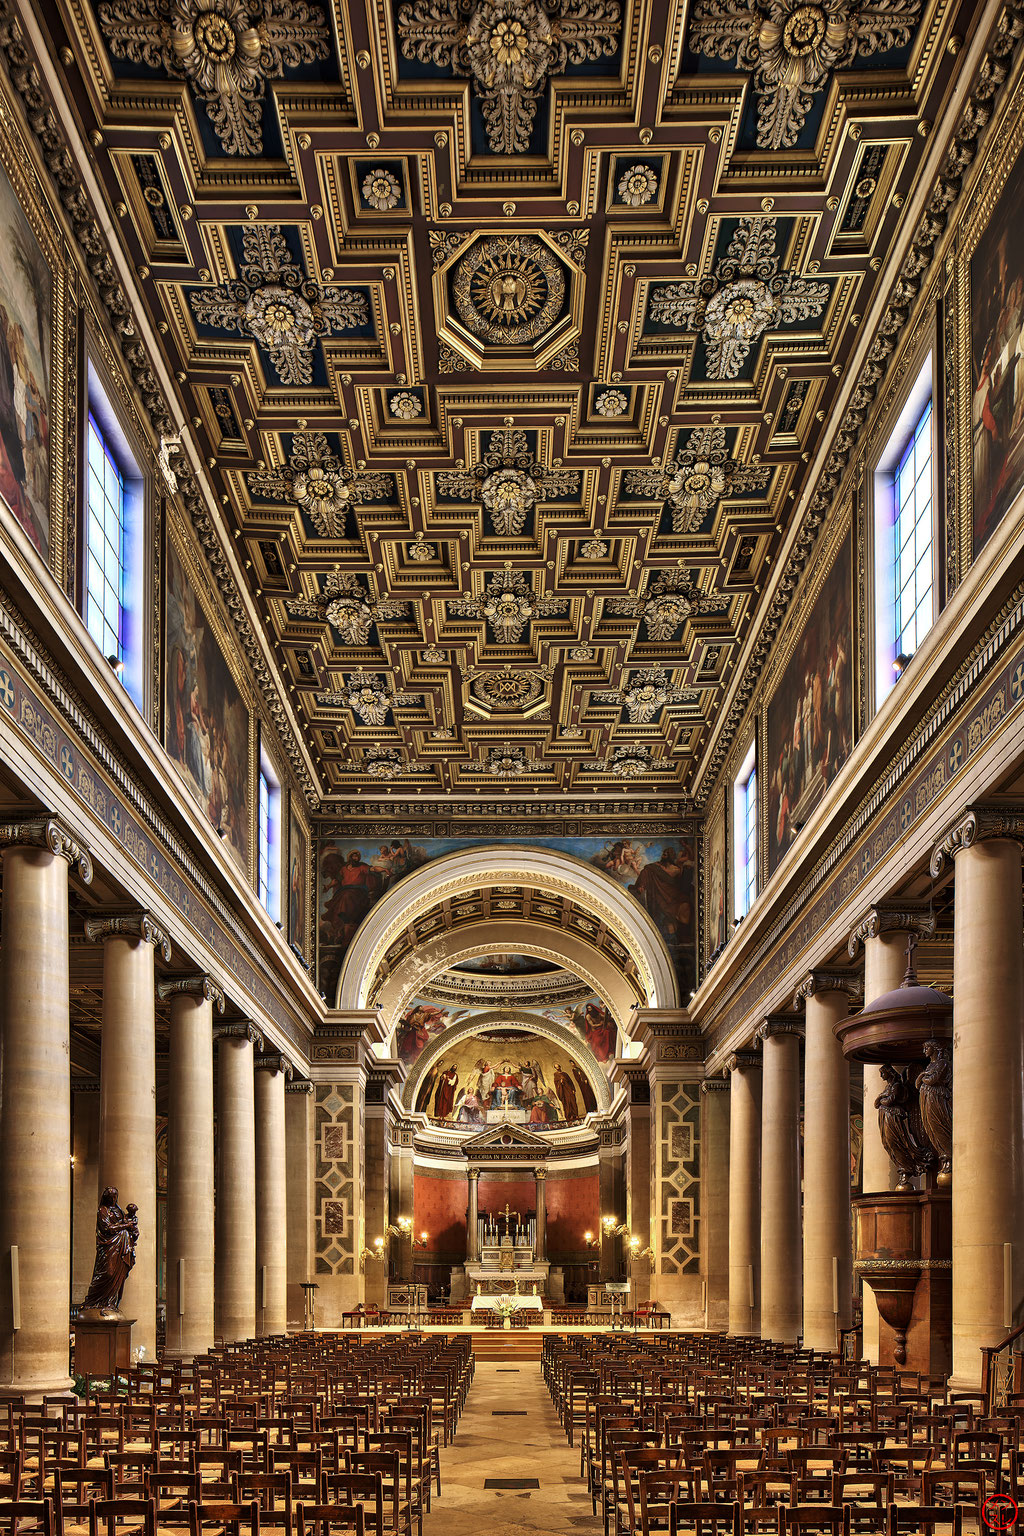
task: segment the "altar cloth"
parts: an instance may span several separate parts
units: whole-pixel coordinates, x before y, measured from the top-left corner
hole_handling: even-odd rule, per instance
[[[522,1295],[516,1296],[509,1292],[498,1293],[510,1297],[516,1304],[514,1310],[534,1310],[542,1313],[544,1309],[542,1297],[534,1295]],[[473,1295],[470,1312],[474,1313],[479,1310],[494,1310],[494,1304],[498,1295]]]

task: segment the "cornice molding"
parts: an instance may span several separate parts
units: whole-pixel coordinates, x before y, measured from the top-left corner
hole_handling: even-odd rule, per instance
[[[171,957],[171,942],[166,932],[147,911],[140,910],[133,912],[117,912],[97,913],[87,918],[84,925],[85,936],[90,943],[102,942],[115,937],[134,938],[160,948],[165,962],[169,964]]]
[[[933,849],[929,865],[933,879],[941,874],[948,863],[953,862],[958,853],[980,842],[998,839],[1014,841],[1024,849],[1024,802],[987,802],[970,805],[963,810],[948,827]]]
[[[78,834],[73,832],[63,817],[55,814],[44,814],[0,823],[0,851],[18,847],[32,847],[44,849],[76,866],[84,883],[91,884],[93,876],[93,865],[88,846]]]
[[[863,985],[860,977],[850,972],[822,969],[813,969],[800,981],[794,993],[794,1007],[798,1007],[820,993],[829,992],[845,993],[852,1001],[859,1001],[863,991]]]
[[[242,1040],[252,1044],[256,1051],[262,1052],[264,1045],[264,1038],[258,1027],[251,1021],[237,1021],[231,1023],[216,1025],[213,1036],[217,1040]]]
[[[163,1001],[178,995],[196,995],[213,1004],[219,1014],[223,1014],[225,1007],[225,994],[208,974],[200,973],[194,975],[163,979],[157,982],[157,996]]]
[[[851,929],[847,947],[850,958],[855,959],[861,945],[871,938],[876,938],[890,932],[912,932],[922,939],[928,939],[934,936],[936,929],[936,919],[929,907],[923,904],[878,902],[872,905]]]
[[[766,1017],[755,1032],[754,1039],[763,1046],[765,1042],[773,1038],[787,1036],[803,1038],[805,1031],[804,1021],[796,1015],[784,1014],[773,1014]]]

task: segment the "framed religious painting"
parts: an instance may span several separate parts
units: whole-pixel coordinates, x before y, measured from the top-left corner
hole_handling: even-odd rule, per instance
[[[797,614],[780,648],[777,665],[767,684],[768,703],[765,715],[761,802],[765,816],[763,845],[766,855],[766,874],[770,877],[800,830],[807,822],[850,753],[854,739],[855,641],[853,582],[853,535],[848,520],[843,533],[812,567],[812,574],[801,594]]]
[[[725,942],[728,904],[728,877],[726,795],[723,788],[715,797],[708,812],[704,829],[704,875],[703,894],[704,916],[704,967]]]
[[[226,636],[214,618],[214,606],[208,593],[200,594],[198,571],[173,538],[168,536],[165,569],[165,616],[164,745],[182,778],[198,800],[216,831],[240,864],[248,873],[252,843],[253,797],[251,787],[251,713],[226,653]]]
[[[299,811],[299,798],[293,790],[289,797],[289,814],[286,892],[288,940],[308,959],[309,953],[310,844],[308,832]]]
[[[75,525],[74,476],[70,475],[68,423],[73,420],[77,375],[77,327],[72,291],[76,286],[71,258],[29,155],[16,135],[16,111],[0,114],[0,500],[65,590],[71,590]]]
[[[959,272],[961,441],[962,458],[970,467],[969,523],[961,531],[970,559],[975,561],[1024,490],[1024,241],[1021,237],[1024,202],[1024,118],[1021,114],[1024,87],[1018,85],[1014,101],[1006,105],[1010,132],[998,135],[966,214]]]

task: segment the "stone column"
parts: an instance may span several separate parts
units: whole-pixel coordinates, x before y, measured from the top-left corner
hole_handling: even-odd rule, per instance
[[[166,1221],[166,1353],[169,1358],[188,1358],[207,1352],[214,1345],[214,1143],[213,1010],[224,1011],[224,995],[208,975],[201,974],[164,980],[157,986],[160,999],[170,999],[168,1082],[168,1155]]]
[[[803,1348],[835,1351],[838,1346],[837,1330],[850,1327],[852,1306],[852,1223],[850,1163],[850,1069],[834,1033],[834,1026],[848,1014],[850,998],[859,996],[861,982],[852,972],[810,971],[796,991],[796,1003],[805,1002],[804,1142],[809,1151],[804,1167],[803,1246]]]
[[[759,1055],[750,1050],[731,1055],[727,1064],[730,1074],[729,1223],[729,1333],[735,1335],[757,1334],[759,1324],[760,1204],[760,1157],[762,1077]]]
[[[536,1224],[536,1242],[535,1257],[538,1262],[547,1262],[546,1226],[546,1191],[545,1187],[547,1171],[545,1166],[539,1166],[534,1170],[535,1184]]]
[[[305,1318],[303,1282],[315,1279],[314,1241],[313,1098],[313,1082],[301,1080],[285,1084],[285,1122],[287,1187],[288,1195],[286,1216],[287,1316],[289,1328],[301,1328]]]
[[[71,1296],[77,1300],[84,1297],[90,1285],[95,1259],[96,1216],[99,1197],[99,1079],[72,1079],[73,1173],[73,1239]]]
[[[848,942],[848,952],[854,960],[862,943],[864,951],[863,1001],[865,1006],[900,986],[906,969],[906,944],[909,933],[914,932],[920,937],[930,937],[935,931],[935,919],[926,907],[908,903],[895,904],[879,903],[870,909],[852,929]],[[898,1174],[882,1144],[875,1101],[883,1089],[880,1067],[866,1064],[863,1068],[863,1137],[861,1177],[861,1193],[895,1191]],[[862,1288],[862,1357],[875,1365],[879,1360],[879,1321],[877,1303],[870,1287],[865,1284]]]
[[[414,1129],[411,1122],[396,1118],[391,1122],[389,1176],[389,1208],[396,1220],[407,1215],[411,1223],[414,1218],[414,1164],[413,1147]],[[413,1281],[414,1261],[412,1246],[404,1242],[395,1245],[396,1281],[409,1282]],[[464,1274],[457,1265],[453,1271],[453,1285],[457,1284],[458,1275],[464,1281]]]
[[[254,1089],[255,1105],[256,1244],[255,1267],[257,1332],[259,1336],[285,1334],[287,1327],[287,1185],[285,1107],[285,1084],[294,1073],[291,1064],[280,1052],[257,1057]]]
[[[480,1168],[471,1166],[467,1169],[468,1191],[467,1236],[467,1262],[476,1263],[480,1261],[480,1252],[478,1230],[478,1204]]]
[[[626,1138],[625,1147],[626,1224],[631,1236],[638,1238],[640,1249],[655,1247],[651,1216],[652,1152],[651,1145],[651,1088],[647,1069],[633,1061],[620,1061],[613,1068],[613,1083],[623,1082],[629,1095],[625,1118]],[[650,1300],[652,1292],[651,1266],[647,1257],[629,1259],[627,1254],[631,1291],[630,1300],[634,1306]]]
[[[934,877],[955,857],[952,1181],[952,1387],[975,1392],[981,1383],[982,1347],[998,1344],[1005,1336],[1004,1317],[1015,1327],[1021,1322],[1024,1269],[1021,1212],[1024,1207],[1024,956],[1021,891],[1024,808],[1019,805],[970,806],[936,847],[930,865]],[[1010,1295],[1004,1296],[1005,1245],[1010,1253]]]
[[[614,1216],[616,1224],[624,1224],[625,1212],[625,1199],[621,1143],[617,1141],[600,1144],[598,1154],[599,1188],[599,1204],[601,1216]],[[621,1238],[611,1230],[606,1229],[602,1220],[600,1235],[600,1282],[621,1279],[620,1250]]]
[[[707,1079],[702,1084],[702,1188],[701,1273],[704,1289],[704,1321],[707,1329],[727,1330],[729,1318],[729,1265],[730,1083],[728,1079]]]
[[[217,1170],[215,1277],[215,1331],[221,1342],[230,1343],[256,1336],[256,1226],[254,1046],[262,1050],[263,1038],[252,1023],[245,1021],[218,1027]]]
[[[100,1084],[100,1188],[115,1187],[121,1207],[133,1202],[138,1208],[139,1233],[134,1265],[126,1283],[121,1308],[126,1317],[135,1319],[132,1335],[132,1360],[155,1361],[157,1349],[156,1070],[155,1051],[155,950],[158,945],[166,962],[170,962],[170,941],[147,912],[121,912],[92,915],[84,924],[87,940],[103,943],[103,985]]]
[[[761,1336],[787,1345],[796,1343],[802,1324],[800,1175],[800,1040],[803,1024],[791,1015],[773,1015],[766,1018],[755,1036],[762,1044],[761,1226],[760,1231],[761,1295]]]
[[[0,1101],[4,1107],[0,1122],[0,1391],[35,1397],[70,1388],[68,1318],[70,1270],[71,1153],[69,1004],[68,865],[75,864],[86,884],[92,880],[92,864],[87,850],[57,817],[43,816],[0,824],[0,844],[3,854],[2,949],[0,953]],[[17,1253],[18,1292],[14,1295],[14,1249]]]

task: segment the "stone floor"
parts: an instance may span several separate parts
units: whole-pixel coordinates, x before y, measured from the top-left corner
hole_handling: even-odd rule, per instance
[[[532,1361],[509,1365],[478,1361],[474,1380],[454,1443],[442,1452],[442,1497],[434,1497],[432,1512],[424,1519],[424,1536],[509,1536],[520,1532],[547,1533],[551,1536],[601,1532],[602,1521],[593,1517],[591,1500],[579,1475],[579,1447],[570,1448],[542,1380],[540,1364]],[[537,1479],[538,1489],[484,1489],[485,1479]]]

